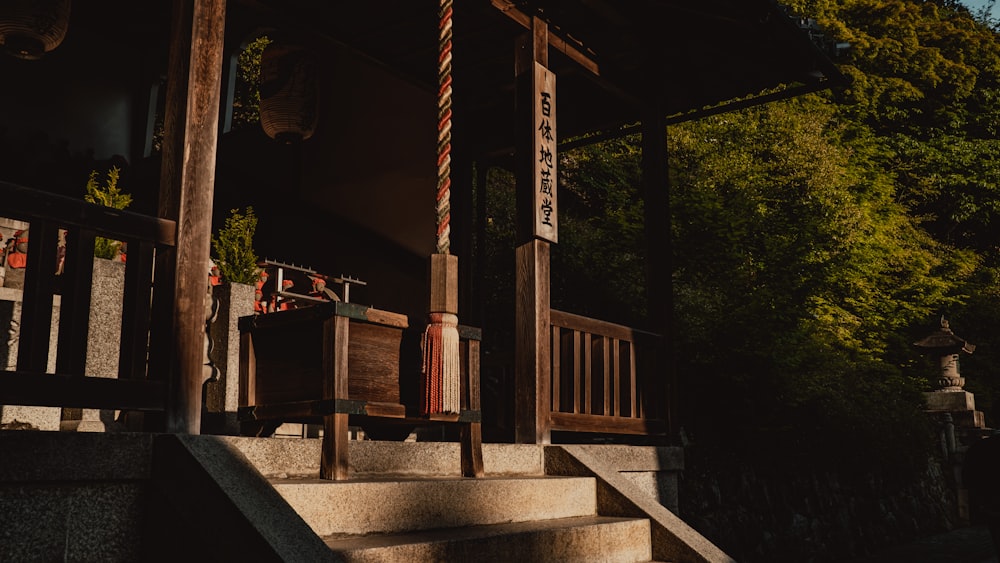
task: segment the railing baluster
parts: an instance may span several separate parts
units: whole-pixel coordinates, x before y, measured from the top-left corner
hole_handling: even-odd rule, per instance
[[[56,372],[62,374],[80,376],[85,374],[89,333],[89,325],[93,279],[94,251],[96,232],[91,229],[72,229],[67,231],[65,254],[63,265],[63,280],[60,310]]]
[[[583,353],[584,381],[583,385],[584,397],[583,412],[588,414],[592,412],[592,397],[593,379],[592,374],[593,370],[592,345],[592,334],[588,332],[583,334]]]
[[[611,414],[610,397],[610,349],[611,339],[608,337],[602,337],[602,361],[603,383],[603,407],[602,414],[607,415]]]
[[[640,373],[639,354],[643,354],[644,363],[647,353],[652,353],[659,336],[624,326],[550,309],[551,318],[553,407],[550,414],[554,429],[564,431],[658,435],[665,433],[665,421],[659,418],[652,419],[648,416],[659,416],[656,404],[647,405],[643,402],[653,395],[646,389],[648,373]],[[573,401],[572,408],[569,403],[571,395]]]
[[[152,275],[155,247],[150,241],[137,241],[129,243],[123,292],[123,311],[121,333],[121,345],[119,361],[119,379],[145,379],[151,306]]]
[[[560,387],[561,373],[561,327],[554,325],[551,328],[551,358],[552,362],[551,387],[551,410],[559,413],[561,405],[561,391]]]
[[[642,414],[637,412],[637,403],[638,379],[636,371],[636,358],[634,342],[629,342],[628,346],[629,350],[630,381],[631,401],[631,406],[630,415],[634,418],[641,418]]]
[[[574,383],[573,390],[574,404],[573,413],[580,413],[581,385],[581,363],[580,358],[581,334],[579,330],[573,330],[573,365]]]
[[[52,318],[58,237],[57,226],[46,220],[33,220],[30,224],[23,293],[18,346],[18,370],[44,373],[48,371],[49,344]]]

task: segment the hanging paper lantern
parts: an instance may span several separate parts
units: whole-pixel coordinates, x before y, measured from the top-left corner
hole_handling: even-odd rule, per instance
[[[318,123],[319,101],[316,60],[310,51],[300,46],[271,43],[262,51],[260,78],[260,115],[262,127],[269,137],[283,142],[290,143],[308,139],[312,136]]]
[[[63,40],[68,29],[71,0],[4,0],[0,5],[0,42],[6,52],[19,58],[31,60],[39,59],[46,53],[56,48]]]

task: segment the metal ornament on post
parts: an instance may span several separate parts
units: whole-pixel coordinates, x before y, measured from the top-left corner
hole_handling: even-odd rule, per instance
[[[0,4],[0,42],[7,53],[18,58],[30,60],[37,60],[60,45],[64,38],[68,29],[71,1],[67,0],[6,0]]]
[[[309,50],[302,46],[277,43],[271,43],[262,51],[260,78],[260,122],[267,135],[273,139],[289,144],[309,139],[317,128],[319,112],[319,94],[316,59]]]

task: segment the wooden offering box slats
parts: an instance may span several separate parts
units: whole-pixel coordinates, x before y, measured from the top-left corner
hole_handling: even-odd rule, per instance
[[[462,472],[468,476],[482,476],[481,437],[479,404],[479,329],[460,326],[462,413],[450,415],[418,416],[421,358],[420,343],[422,329],[410,329],[407,316],[350,303],[330,302],[308,307],[240,319],[241,343],[241,377],[240,416],[241,422],[274,427],[284,421],[324,423],[324,476],[339,479],[347,478],[347,420],[373,429],[389,425],[462,424]]]

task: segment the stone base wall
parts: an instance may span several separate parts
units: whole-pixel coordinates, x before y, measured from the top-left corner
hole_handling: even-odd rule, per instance
[[[737,560],[744,563],[761,562],[773,563],[847,560],[879,548],[950,530],[959,525],[957,502],[952,474],[938,459],[932,459],[924,470],[911,478],[882,471],[874,459],[868,475],[842,475],[818,472],[802,473],[772,470],[765,472],[736,464],[708,464],[689,451],[684,475],[679,485],[681,516],[693,527]]]
[[[118,369],[125,263],[95,258],[94,265],[86,369],[87,376],[117,377]],[[67,430],[104,431],[115,424],[116,412],[85,409],[62,409],[54,407],[42,407],[11,405],[0,405],[0,423],[6,428],[24,428],[44,430]],[[15,370],[17,363],[22,290],[9,287],[0,287],[0,366],[5,370]],[[54,297],[49,341],[47,373],[55,373],[58,332],[60,296]]]
[[[684,450],[679,447],[654,446],[600,445],[580,446],[600,461],[617,470],[621,476],[627,479],[675,514],[679,514],[680,509],[678,492],[679,476],[684,468]]]
[[[143,561],[140,549],[147,506],[153,434],[82,434],[58,432],[0,432],[0,501],[0,561]]]
[[[213,298],[217,301],[218,307],[216,317],[209,327],[209,334],[211,341],[209,352],[211,363],[214,367],[213,376],[204,386],[206,415],[203,419],[203,432],[234,435],[239,433],[239,424],[236,416],[239,405],[239,357],[240,335],[238,325],[239,317],[253,315],[255,286],[243,284],[225,284],[213,287]]]
[[[8,287],[0,287],[0,369],[15,371],[17,362],[22,290]],[[61,409],[56,407],[46,407],[11,405],[0,405],[0,426],[5,428],[20,429],[59,430],[61,421]],[[54,345],[57,340],[60,298],[56,296],[53,306],[53,312],[50,336],[50,348],[47,369],[50,373],[55,371],[55,354]]]

